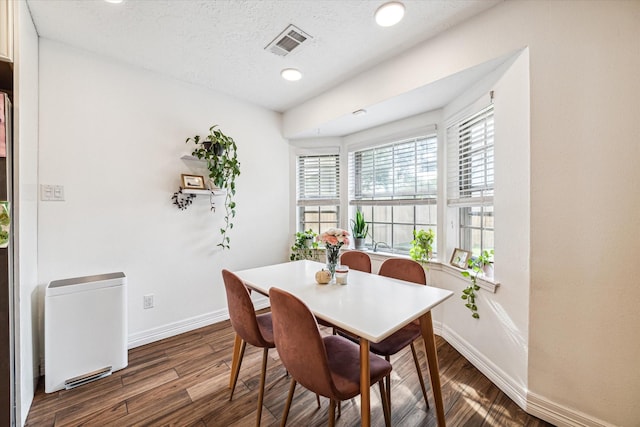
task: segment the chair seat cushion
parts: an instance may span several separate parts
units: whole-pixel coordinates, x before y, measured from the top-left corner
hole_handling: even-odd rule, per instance
[[[395,354],[410,344],[421,336],[420,326],[414,322],[407,325],[394,333],[385,339],[378,343],[370,342],[370,351],[381,356],[390,356]],[[359,338],[351,335],[339,329],[338,334],[354,342],[359,342]]]
[[[383,356],[390,356],[395,354],[404,348],[408,346],[414,341],[421,336],[420,326],[414,323],[410,323],[397,331],[385,339],[378,343],[370,343],[370,350],[374,353]]]
[[[352,342],[342,337],[331,335],[323,338],[324,344],[327,351],[329,368],[337,391],[337,397],[340,401],[352,398],[360,393],[360,347]],[[370,382],[372,385],[380,381],[391,372],[392,368],[391,364],[385,360],[370,353],[369,357],[370,373]]]
[[[272,317],[271,313],[264,313],[256,316],[258,327],[263,338],[268,344],[268,348],[274,348],[275,346],[273,331]]]

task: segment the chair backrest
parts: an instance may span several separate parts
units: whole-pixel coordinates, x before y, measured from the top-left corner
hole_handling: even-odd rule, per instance
[[[265,340],[262,335],[259,328],[254,307],[250,297],[249,291],[240,278],[230,271],[223,269],[222,274],[225,286],[227,298],[230,319],[232,326],[235,331],[243,340],[256,347],[270,347],[273,345]]]
[[[343,265],[349,266],[350,270],[356,270],[371,273],[371,260],[369,256],[365,253],[360,251],[346,251],[341,255],[340,262]]]
[[[309,390],[326,397],[334,396],[336,392],[331,377],[326,350],[315,318],[304,302],[287,292],[272,286],[269,292],[272,314],[274,341],[281,360],[286,369],[295,380]]]
[[[397,258],[389,258],[382,263],[379,270],[379,275],[424,285],[428,284],[427,283],[426,275],[424,269],[421,264],[413,260]]]

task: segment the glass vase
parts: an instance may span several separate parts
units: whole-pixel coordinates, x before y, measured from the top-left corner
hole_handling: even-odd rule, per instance
[[[326,267],[330,272],[332,281],[334,280],[335,276],[336,265],[338,264],[340,246],[336,246],[327,244],[325,247],[326,251]]]

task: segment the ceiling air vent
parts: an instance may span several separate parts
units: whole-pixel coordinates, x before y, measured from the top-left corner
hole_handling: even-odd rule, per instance
[[[289,25],[286,29],[277,36],[265,49],[279,56],[286,56],[301,44],[312,37],[293,25]]]

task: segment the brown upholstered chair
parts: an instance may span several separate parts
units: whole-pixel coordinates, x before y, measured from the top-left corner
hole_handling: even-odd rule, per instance
[[[419,321],[416,320],[397,331],[379,343],[370,342],[370,351],[376,354],[384,357],[388,362],[391,356],[397,353],[409,345],[412,352],[413,358],[422,392],[427,408],[429,407],[425,385],[414,344],[415,340],[422,336]],[[378,274],[382,276],[388,277],[415,283],[422,285],[426,285],[426,275],[424,269],[418,262],[409,259],[391,258],[384,261],[381,266]],[[390,376],[386,377],[386,391],[388,395],[389,404],[391,405],[390,385]],[[357,341],[357,338],[339,331],[340,334],[353,341]]]
[[[289,392],[283,415],[281,426],[285,426],[297,382],[309,390],[330,399],[329,416],[329,426],[333,426],[335,421],[335,403],[339,401],[350,399],[360,394],[360,347],[342,337],[334,335],[322,337],[318,328],[315,317],[303,302],[291,294],[278,288],[271,288],[269,294],[272,310],[273,327],[274,337],[280,359],[292,378]],[[370,353],[370,384],[379,384],[386,426],[390,426],[390,418],[387,394],[384,389],[384,378],[390,374],[392,367],[390,363]]]
[[[346,251],[342,253],[340,260],[340,264],[348,266],[352,270],[356,270],[371,273],[371,260],[369,256],[364,252],[354,250],[352,251]]]
[[[229,400],[232,400],[238,377],[239,372],[247,342],[252,345],[263,349],[262,368],[260,380],[260,386],[257,407],[256,425],[260,426],[263,401],[268,350],[275,347],[271,313],[256,315],[249,291],[240,278],[225,268],[222,273],[226,291],[230,319],[233,329],[242,340],[238,363],[235,370],[232,374],[232,382]]]

